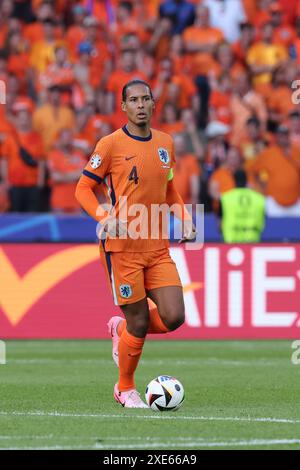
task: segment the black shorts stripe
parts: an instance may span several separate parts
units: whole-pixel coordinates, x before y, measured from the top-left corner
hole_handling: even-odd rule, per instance
[[[105,258],[108,271],[110,279],[110,282],[112,282],[111,276],[112,268],[111,262],[110,253],[105,250],[105,240],[101,240],[102,245],[104,253],[105,253]]]

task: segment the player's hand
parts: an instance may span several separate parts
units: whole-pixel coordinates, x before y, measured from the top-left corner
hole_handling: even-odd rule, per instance
[[[185,222],[184,225],[184,229],[183,238],[181,238],[178,242],[179,244],[187,242],[191,242],[196,240],[197,232],[195,225],[193,223]]]
[[[106,221],[104,228],[104,230],[108,235],[112,237],[116,237],[124,235],[127,233],[127,221],[123,221],[119,219],[114,217],[109,217]]]

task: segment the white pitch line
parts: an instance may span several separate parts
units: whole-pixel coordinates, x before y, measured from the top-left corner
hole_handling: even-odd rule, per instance
[[[265,417],[223,417],[201,416],[192,416],[172,415],[159,414],[139,415],[119,414],[115,415],[105,414],[72,413],[33,411],[31,412],[23,412],[11,411],[13,412],[0,411],[0,416],[22,416],[55,417],[78,418],[87,418],[110,419],[119,419],[123,418],[127,419],[132,418],[135,420],[140,419],[144,419],[177,420],[187,420],[210,421],[224,421],[247,422],[281,423],[284,424],[300,424],[300,419],[275,418]]]
[[[151,365],[164,365],[170,363],[173,365],[191,366],[198,365],[206,365],[239,366],[278,366],[280,359],[277,361],[272,361],[263,359],[259,361],[255,360],[228,360],[213,358],[215,357],[203,359],[200,356],[199,359],[177,360],[170,359],[158,360],[141,359],[140,364]],[[75,364],[82,365],[88,364],[93,365],[111,365],[113,360],[101,359],[72,359],[68,360],[64,359],[52,359],[48,358],[38,359],[26,359],[8,359],[6,364],[23,365],[71,365]],[[282,362],[286,362],[286,359],[281,359]]]
[[[44,440],[48,439],[71,440],[69,441],[78,440],[89,440],[100,441],[98,440],[113,441],[157,441],[157,437],[141,436],[117,436],[101,437],[101,435],[95,436],[64,436],[51,434],[49,435],[39,435],[41,436],[33,435],[0,435],[0,440],[7,440],[14,439],[12,440],[29,439]],[[193,440],[201,441],[205,438],[185,437],[177,437],[168,436],[174,441],[189,441]]]
[[[114,449],[129,449],[156,448],[156,447],[171,448],[178,447],[183,444],[185,448],[202,447],[215,447],[254,446],[279,445],[285,445],[300,444],[300,439],[250,439],[252,440],[230,441],[207,441],[195,440],[191,442],[186,442],[182,443],[178,442],[163,442],[159,441],[150,443],[145,445],[141,444],[131,445],[114,445]],[[108,444],[95,444],[96,448],[101,449],[108,449],[112,446]]]
[[[236,441],[238,440],[220,441],[194,441],[181,443],[179,442],[163,442],[159,441],[146,444],[137,444],[133,445],[123,444],[119,445],[111,444],[101,444],[97,443],[92,445],[80,446],[76,446],[72,445],[68,446],[59,445],[47,446],[41,446],[35,447],[31,446],[13,447],[0,447],[0,450],[73,450],[88,449],[105,450],[103,449],[112,450],[113,445],[113,450],[122,449],[131,449],[135,450],[142,449],[157,449],[162,448],[166,449],[179,447],[184,445],[184,448],[199,448],[222,447],[258,447],[279,445],[291,445],[300,444],[300,439],[251,439],[249,440],[244,440]]]
[[[103,438],[100,435],[96,436],[60,436],[62,435],[57,436],[53,434],[48,435],[42,435],[38,436],[34,435],[0,435],[0,440],[3,439],[48,439],[57,438],[65,440],[65,439],[74,440],[78,439],[93,440],[98,440]],[[109,440],[123,441],[134,440],[145,440],[150,441],[157,440],[157,437],[137,436],[110,436],[102,439]],[[185,437],[174,437],[168,436],[173,440],[180,441],[198,440],[202,440],[205,438]]]
[[[285,445],[300,444],[300,439],[250,439],[252,440],[230,441],[207,441],[195,440],[191,442],[185,442],[183,443],[171,441],[172,442],[163,442],[159,441],[150,443],[145,445],[145,444],[126,445],[122,444],[113,445],[115,449],[132,449],[155,448],[159,447],[168,448],[172,448],[182,446],[184,445],[185,448],[202,447],[214,447],[255,446],[278,445]],[[95,444],[95,448],[100,449],[109,449],[111,446],[111,444]]]

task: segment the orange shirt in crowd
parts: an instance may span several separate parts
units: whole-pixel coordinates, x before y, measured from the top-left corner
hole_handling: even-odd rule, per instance
[[[6,25],[1,25],[0,30],[0,49],[2,49],[4,47],[8,31],[8,26]]]
[[[257,156],[259,154],[270,144],[270,140],[268,134],[266,134],[259,139],[255,141],[248,139],[250,138],[241,139],[238,147],[243,158],[244,168],[247,171],[249,167],[253,164],[253,162]]]
[[[120,49],[121,44],[124,37],[129,34],[135,34],[139,39],[144,46],[151,37],[151,34],[144,29],[143,25],[139,24],[136,19],[132,18],[128,23],[124,24],[117,24],[115,31],[111,32],[111,35],[118,49]]]
[[[183,36],[183,40],[186,46],[190,43],[200,47],[206,45],[215,46],[224,40],[223,34],[219,29],[210,27],[206,28],[201,28],[196,26],[192,26],[185,29]],[[207,52],[202,52],[198,52],[190,53],[185,54],[189,57],[192,69],[193,76],[202,75],[207,75],[212,69],[215,62],[211,53]]]
[[[236,60],[242,63],[245,63],[248,51],[248,48],[246,49],[245,50],[241,43],[242,42],[238,41],[233,44],[232,45],[232,49]]]
[[[110,19],[109,15],[109,11],[106,6],[106,2],[101,1],[94,1],[92,4],[92,9],[91,14],[97,17],[99,21],[100,21],[104,24],[108,24]],[[160,0],[147,0],[147,2],[138,3],[135,8],[137,9],[142,8],[142,12],[144,13],[146,8],[146,15],[148,15],[143,18],[154,19],[158,18],[158,11]],[[115,11],[118,4],[120,0],[110,0],[111,5],[114,11]],[[86,0],[82,0],[80,3],[84,6],[86,5]]]
[[[250,0],[243,0],[243,5],[247,19],[251,23],[253,22],[258,11],[258,5],[256,1]]]
[[[43,159],[45,154],[42,140],[40,136],[37,132],[31,131],[26,133],[17,133],[18,139],[14,136],[8,135],[2,145],[2,154],[3,158],[7,159],[8,165],[8,180],[11,185],[16,186],[28,187],[37,185],[38,179],[38,167],[30,166],[22,159],[20,152],[20,146],[22,146],[32,157],[37,162]]]
[[[220,196],[224,193],[236,187],[234,178],[232,173],[230,169],[223,165],[218,168],[218,169],[214,171],[209,181],[209,187],[214,188],[214,193],[218,194],[219,197],[214,198],[212,202],[213,211],[218,212],[220,205]]]
[[[94,115],[90,117],[86,125],[85,132],[85,133],[88,137],[90,141],[93,145],[95,144],[95,136],[101,126],[105,123],[110,125],[113,126],[111,116],[98,114],[94,114]],[[99,140],[98,137],[96,140]]]
[[[177,190],[183,199],[184,203],[191,203],[191,176],[199,176],[201,173],[200,167],[197,158],[192,154],[187,154],[177,159],[174,169],[174,184]]]
[[[218,185],[219,193],[222,194],[234,188],[235,188],[235,183],[233,175],[231,171],[225,166],[221,166],[216,170],[213,173],[210,179],[210,181],[215,181]]]
[[[75,150],[78,150],[88,157],[90,154],[94,146],[94,140],[92,141],[89,134],[88,134],[85,129],[84,131],[80,132],[74,134],[73,142],[73,146]]]
[[[172,54],[168,54],[172,61],[174,74],[177,75],[183,74],[186,76],[190,76],[191,70],[191,66],[190,59],[187,54],[184,53],[180,55],[178,54]]]
[[[178,107],[182,109],[191,107],[192,103],[192,98],[196,95],[197,91],[196,87],[192,79],[188,75],[180,73],[173,76],[169,82],[164,85],[161,95],[156,103],[155,115],[159,117],[161,114],[164,107],[168,100],[169,85],[175,84],[179,88]],[[153,84],[153,88],[157,87],[157,82]]]
[[[92,2],[88,2],[90,3],[92,8],[89,12],[90,15],[94,16],[103,24],[107,25],[109,21],[109,11],[108,11],[106,6],[106,2],[100,1],[94,1]],[[115,12],[115,9],[117,5],[119,0],[111,0],[110,2]],[[86,0],[83,0],[80,2],[84,8],[85,7],[87,3]]]
[[[270,16],[268,12],[264,10],[258,10],[253,21],[254,26],[256,27],[257,31],[259,31],[265,23],[270,21]]]
[[[260,120],[263,126],[265,125],[267,118],[267,110],[264,101],[261,96],[253,91],[251,91],[242,99],[237,95],[233,94],[230,100],[230,108],[232,115],[232,120],[231,141],[233,145],[239,145],[240,140],[246,137],[246,124],[248,119],[255,114]]]
[[[111,57],[111,53],[109,49],[109,45],[106,40],[100,39],[94,44],[93,49],[91,55],[91,63],[92,67],[98,67],[97,73],[101,76],[101,71],[105,63],[105,61],[110,59]]]
[[[274,66],[279,65],[283,61],[288,59],[288,54],[287,50],[283,45],[279,44],[266,44],[262,42],[258,42],[251,46],[247,55],[247,61],[248,65],[267,66]],[[256,75],[253,79],[253,84],[258,85],[267,83],[271,82],[272,77],[272,73],[263,73]]]
[[[74,82],[74,74],[72,65],[69,63],[62,67],[58,67],[55,63],[48,65],[46,69],[43,73],[39,74],[39,79],[37,84],[39,89],[46,89],[54,85],[65,86],[71,87]]]
[[[46,104],[35,110],[33,117],[33,126],[36,131],[39,132],[43,140],[47,152],[54,142],[57,135],[58,131],[64,128],[73,129],[75,125],[75,119],[73,111],[69,108],[65,106],[61,106],[57,109],[53,108],[50,104]]]
[[[85,40],[85,31],[83,27],[77,25],[73,25],[68,28],[68,29],[66,33],[66,39],[72,60],[76,60],[77,58],[78,50],[79,43]]]
[[[282,120],[286,119],[292,110],[298,107],[298,105],[293,104],[291,97],[291,89],[287,86],[283,85],[272,89],[269,95],[267,100],[268,108],[272,111],[274,111],[280,114]]]
[[[147,2],[144,2],[147,13],[147,18],[149,18],[153,19],[157,18],[160,4],[162,2],[159,0],[147,0]],[[192,2],[195,2],[195,0],[192,0]]]
[[[191,70],[192,76],[195,77],[198,75],[203,75],[205,76],[211,73],[215,72],[216,77],[217,76],[219,72],[219,65],[214,59],[211,54],[205,53],[196,53],[191,56],[190,55]]]
[[[206,45],[215,46],[224,40],[224,35],[219,29],[210,27],[205,28],[194,26],[186,28],[183,34],[183,39],[186,45],[190,43],[200,47]]]
[[[160,130],[165,133],[170,135],[174,135],[176,134],[184,131],[185,127],[184,123],[180,120],[173,123],[161,123],[159,126]]]
[[[216,89],[211,92],[209,106],[211,110],[214,114],[214,118],[212,120],[220,121],[226,124],[231,124],[232,116],[230,108],[230,95],[222,92]]]
[[[283,25],[275,29],[273,38],[274,44],[280,44],[286,47],[289,47],[294,42],[296,38],[296,34],[295,29],[291,26],[287,24],[283,24]]]
[[[296,55],[296,61],[299,66],[300,62],[300,39],[299,37],[295,40],[294,44]]]
[[[182,73],[180,74],[174,75],[171,82],[179,86],[180,90],[179,102],[179,106],[181,109],[186,108],[191,106],[192,98],[192,97],[196,95],[197,91],[196,87],[193,81],[189,76]]]
[[[299,147],[291,147],[290,152],[290,158],[286,157],[279,146],[273,145],[262,152],[253,163],[250,168],[250,172],[252,176],[256,176],[262,183],[266,184],[266,195],[271,196],[282,206],[290,206],[296,203],[300,197],[300,151]]]
[[[22,53],[16,54],[11,54],[8,58],[7,64],[8,70],[11,73],[17,76],[20,81],[21,81],[25,80],[27,71],[29,66],[29,55],[26,51]]]
[[[55,57],[55,48],[59,46],[66,47],[66,43],[60,40],[60,41],[57,40],[52,43],[49,43],[43,40],[34,43],[31,49],[30,54],[29,60],[30,64],[36,71],[40,73],[45,71],[48,65],[54,61]]]
[[[24,26],[24,32],[23,30],[24,37],[28,40],[31,45],[39,41],[43,41],[44,37],[43,24],[38,22],[34,22]],[[54,34],[56,39],[61,39],[63,35],[62,28],[58,26],[55,29]]]
[[[51,171],[55,171],[66,175],[73,172],[81,170],[86,165],[86,160],[80,151],[74,151],[67,155],[58,149],[50,151],[48,158],[48,164]],[[75,192],[77,181],[69,182],[64,183],[52,182],[51,207],[55,210],[67,211],[72,212],[80,209],[79,204],[75,198]]]
[[[6,106],[1,104],[0,105],[0,134],[13,134],[15,131],[15,129],[11,122],[8,121],[6,117]]]

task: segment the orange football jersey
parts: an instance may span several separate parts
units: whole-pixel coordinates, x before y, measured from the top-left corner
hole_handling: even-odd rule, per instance
[[[166,198],[168,182],[172,177],[172,171],[175,161],[174,156],[173,141],[170,136],[162,132],[152,129],[149,137],[144,138],[131,135],[126,126],[103,138],[98,142],[92,155],[83,172],[86,177],[91,179],[91,187],[96,183],[104,185],[107,203],[115,208],[115,213],[122,221],[127,220],[129,234],[135,233],[126,239],[106,237],[105,250],[110,251],[126,251],[137,252],[152,251],[167,247],[169,243],[166,236],[162,239],[162,234],[167,232],[163,229],[162,220],[156,211],[159,205],[166,203]],[[151,217],[152,205],[157,205]],[[143,233],[143,238],[138,237],[136,233]],[[138,224],[138,220],[143,220],[143,223]],[[143,206],[132,206],[142,204]]]

